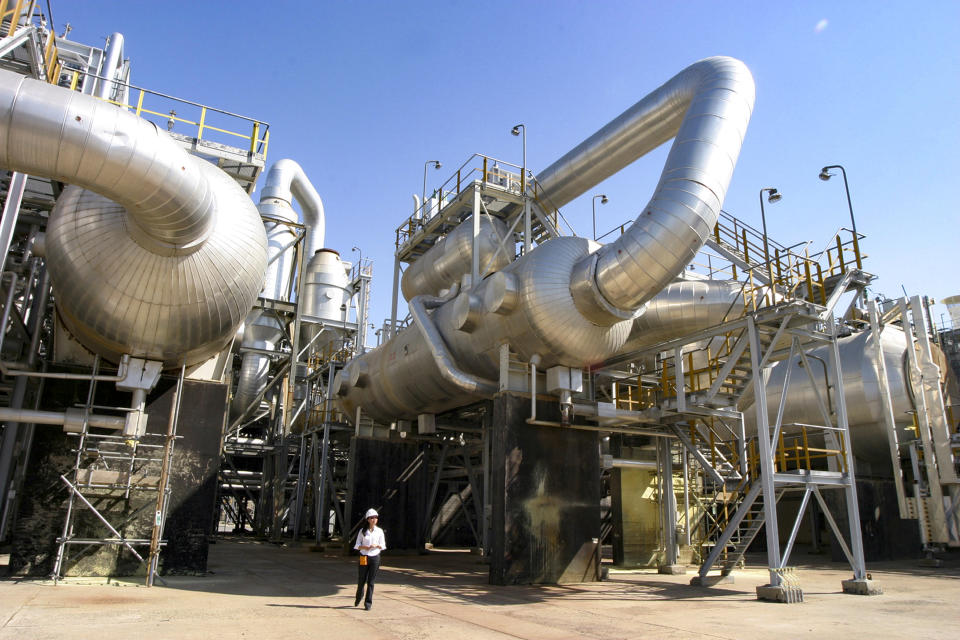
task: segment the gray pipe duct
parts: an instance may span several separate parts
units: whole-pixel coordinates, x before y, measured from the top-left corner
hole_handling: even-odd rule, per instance
[[[621,239],[605,248],[580,237],[559,237],[543,244],[433,311],[429,318],[444,344],[430,344],[419,329],[406,329],[376,349],[350,362],[334,383],[345,413],[353,418],[357,407],[381,422],[452,409],[489,394],[470,392],[453,382],[460,373],[496,380],[499,369],[499,347],[506,342],[524,360],[539,354],[543,369],[558,365],[581,367],[602,362],[623,349],[638,309],[672,280],[698,251],[715,224],[752,109],[755,86],[744,64],[729,58],[712,58],[693,64],[573,150],[538,177],[544,189],[541,199],[558,207],[676,134],[675,140],[651,202]],[[455,370],[436,357],[435,352],[450,354]]]
[[[164,362],[166,367],[201,362],[224,348],[256,299],[266,266],[266,239],[257,211],[243,190],[228,176],[208,162],[187,154],[178,144],[153,124],[101,100],[0,70],[0,167],[70,183],[52,210],[46,234],[46,255],[60,316],[74,335],[89,349],[115,361],[122,354]]]
[[[714,228],[738,156],[754,102],[754,85],[749,71],[741,61],[717,56],[694,63],[565,155],[536,177],[543,188],[541,199],[557,209],[669,139],[675,137],[656,190],[637,220],[619,239],[579,262],[572,287],[578,308],[595,322],[608,325],[631,316],[636,308],[664,288],[692,260]]]
[[[0,407],[0,422],[13,422],[33,424],[56,425],[67,425],[70,431],[78,432],[82,429],[83,417],[83,409],[71,408],[64,412],[58,412]],[[95,414],[89,414],[86,419],[89,426],[118,430],[123,429],[125,424],[125,418],[121,416],[115,416]]]

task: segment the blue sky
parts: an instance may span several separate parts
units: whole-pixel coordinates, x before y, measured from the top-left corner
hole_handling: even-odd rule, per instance
[[[521,142],[509,132],[518,121],[527,125],[527,164],[535,174],[690,63],[713,54],[741,58],[755,74],[757,102],[724,209],[759,228],[758,191],[764,187],[779,187],[784,200],[766,208],[769,236],[786,245],[809,240],[821,248],[849,218],[842,180],[818,181],[820,166],[839,163],[846,166],[858,230],[864,234],[865,269],[880,276],[873,290],[895,297],[905,290],[938,298],[959,293],[960,213],[955,201],[960,172],[960,2],[774,2],[516,1],[462,2],[144,2],[129,0],[53,2],[56,31],[71,23],[70,39],[98,45],[113,31],[124,33],[134,84],[268,121],[272,136],[267,164],[290,157],[302,165],[325,201],[328,245],[349,259],[354,245],[374,260],[373,323],[389,314],[395,228],[412,210],[411,194],[421,192],[424,161],[439,158],[445,166],[427,176],[435,187],[475,151],[520,164]],[[592,193],[606,193],[611,201],[597,210],[601,232],[634,217],[651,196],[666,155],[662,147],[562,209],[580,235],[590,235]]]

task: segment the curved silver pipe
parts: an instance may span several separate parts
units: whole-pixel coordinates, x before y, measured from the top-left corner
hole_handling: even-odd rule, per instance
[[[266,265],[265,235],[258,214],[248,196],[231,178],[208,162],[187,154],[178,144],[152,124],[101,100],[0,70],[0,166],[89,188],[96,194],[73,185],[65,189],[52,211],[46,234],[46,255],[58,309],[67,327],[87,348],[114,360],[125,354],[164,362],[167,366],[198,363],[224,348],[256,298]]]
[[[411,315],[423,336],[432,355],[434,362],[444,379],[465,393],[469,394],[490,395],[497,392],[498,386],[495,382],[476,376],[472,375],[457,368],[440,334],[437,330],[427,312],[427,308],[436,308],[446,303],[446,299],[423,296],[415,296],[409,303]]]
[[[0,69],[0,166],[11,170],[51,178],[92,190],[125,208],[131,235],[149,250],[168,254],[188,252],[203,243],[215,224],[217,201],[209,180],[203,175],[202,164],[210,164],[190,155],[154,124],[104,101]]]
[[[456,369],[469,375],[495,379],[499,370],[499,348],[505,343],[522,360],[540,354],[543,369],[555,366],[588,367],[605,361],[622,350],[639,307],[678,274],[700,248],[714,225],[752,107],[754,96],[753,80],[743,63],[729,58],[713,58],[693,64],[537,177],[545,189],[536,195],[556,207],[672,136],[677,137],[651,204],[623,238],[604,248],[585,238],[561,237],[545,242],[435,310],[430,319]],[[482,394],[457,390],[431,363],[427,336],[407,328],[376,349],[349,362],[337,387],[341,406],[351,419],[358,407],[375,420],[383,422],[446,410],[473,402]],[[608,298],[599,283],[617,281],[623,274],[643,283],[638,292]],[[622,251],[625,267],[621,274],[608,268],[608,256]],[[601,266],[606,277],[593,278]]]
[[[299,164],[292,159],[281,159],[272,165],[261,193],[261,212],[266,213],[263,208],[263,204],[269,204],[271,199],[279,200],[290,206],[295,198],[300,205],[303,217],[303,223],[306,227],[305,254],[308,259],[325,246],[325,216],[323,203],[318,193]]]
[[[471,218],[451,231],[407,268],[402,277],[401,288],[405,299],[410,300],[417,295],[436,295],[456,284],[472,270],[473,231]],[[480,234],[478,238],[479,263],[482,272],[498,271],[509,264],[512,255],[501,249],[501,241],[507,234],[506,225],[499,219],[482,216],[480,220]]]
[[[417,194],[412,194],[413,199],[414,203],[414,215],[417,220],[422,216],[422,212],[420,210],[421,205],[420,200],[420,196]]]
[[[124,37],[121,33],[115,32],[109,37],[105,52],[105,57],[100,70],[98,84],[95,96],[102,99],[111,99],[113,91],[115,85],[114,80],[123,55]]]
[[[674,141],[653,196],[633,225],[615,242],[605,246],[578,265],[573,287],[579,308],[599,323],[609,324],[625,318],[670,282],[692,259],[715,226],[753,108],[755,93],[752,75],[741,61],[726,57],[712,57],[693,63],[536,176],[543,190],[538,196],[552,208],[558,208],[673,137]]]

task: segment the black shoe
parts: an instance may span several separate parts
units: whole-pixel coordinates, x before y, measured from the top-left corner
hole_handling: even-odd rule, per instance
[[[354,606],[359,606],[361,599],[359,598],[358,597],[355,601]]]
[[[368,612],[372,607],[372,603],[365,603],[364,607]]]

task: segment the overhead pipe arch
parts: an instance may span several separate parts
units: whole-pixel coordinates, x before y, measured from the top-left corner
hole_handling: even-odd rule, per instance
[[[754,81],[742,61],[718,56],[695,62],[580,144],[537,176],[540,200],[553,208],[563,205],[669,139],[675,138],[653,197],[627,232],[605,248],[588,239],[559,237],[540,245],[486,280],[438,307],[427,318],[436,331],[409,327],[378,348],[350,362],[334,384],[345,413],[352,417],[358,407],[375,419],[384,422],[452,409],[484,396],[498,370],[500,345],[506,343],[523,358],[540,357],[542,368],[559,365],[580,367],[601,362],[622,350],[638,310],[669,283],[698,252],[716,223],[754,104]],[[429,344],[436,333],[445,344]]]

